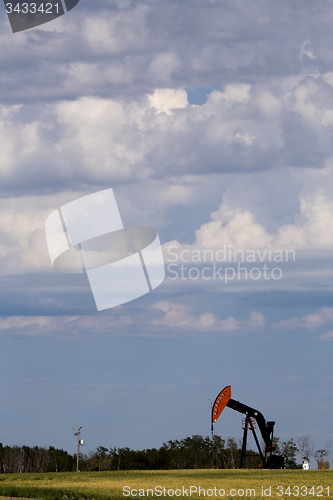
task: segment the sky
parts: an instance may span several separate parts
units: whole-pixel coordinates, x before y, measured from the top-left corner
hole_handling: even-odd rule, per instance
[[[4,445],[53,446],[76,453],[76,439],[71,428],[81,426],[85,453],[100,446],[145,449],[196,434],[209,435],[211,402],[225,385],[231,385],[233,398],[260,410],[267,420],[276,420],[275,434],[283,441],[309,434],[317,450],[332,440],[333,236],[333,4],[327,1],[215,0],[83,0],[67,14],[42,26],[12,34],[4,5],[0,3],[0,271],[1,419],[0,440]],[[43,226],[48,215],[70,201],[112,187],[124,225],[146,225],[157,229],[164,252],[166,279],[158,288],[132,302],[98,313],[86,275],[62,274],[52,270]],[[215,432],[225,438],[242,436],[241,415],[227,408],[215,425]]]

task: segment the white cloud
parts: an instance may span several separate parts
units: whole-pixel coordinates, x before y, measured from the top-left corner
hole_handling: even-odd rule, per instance
[[[58,335],[63,335],[64,330],[66,336],[75,335],[82,333],[92,332],[97,333],[103,333],[116,326],[119,328],[125,328],[133,324],[133,320],[128,314],[124,314],[119,317],[113,317],[112,315],[98,316],[41,316],[10,316],[0,318],[0,331],[4,334],[18,334],[34,336],[40,336],[53,334]]]
[[[150,72],[154,80],[160,81],[164,83],[172,80],[172,76],[181,65],[181,60],[177,53],[165,52],[167,53],[162,53],[155,56],[150,65]]]
[[[0,199],[0,263],[1,273],[15,273],[25,271],[49,269],[51,265],[48,253],[44,228],[47,216],[53,211],[65,203],[82,195],[82,193],[76,193],[64,192],[60,194],[45,196],[24,196],[17,198],[6,198]]]
[[[287,246],[295,248],[310,248],[314,249],[321,248],[333,248],[333,200],[328,198],[323,191],[320,189],[310,195],[300,199],[300,213],[299,220],[294,224],[283,225],[278,232],[275,244],[283,247]]]
[[[229,83],[221,91],[213,90],[209,95],[206,103],[200,106],[188,104],[185,90],[181,87],[159,86],[144,96],[134,99],[126,97],[117,98],[89,96],[62,100],[42,106],[28,105],[16,105],[4,107],[0,119],[0,131],[4,144],[1,153],[2,180],[12,189],[21,186],[28,178],[32,186],[48,186],[51,179],[61,189],[65,185],[74,189],[83,184],[99,186],[109,182],[123,182],[194,175],[199,176],[221,173],[252,172],[271,169],[277,165],[291,165],[324,168],[333,156],[333,148],[330,134],[333,93],[320,77],[311,76],[286,85],[286,79],[279,79],[273,91],[258,84]],[[94,84],[96,72],[107,85],[111,80],[120,82],[124,78],[132,82],[133,74],[127,69],[121,69],[117,61],[112,61],[112,67],[103,68],[101,63],[76,61],[66,65],[62,74],[65,83],[72,92],[73,78],[87,90]]]
[[[333,330],[330,331],[318,337],[319,340],[329,340],[333,338]]]
[[[237,206],[237,201],[228,194],[224,196],[229,202],[223,202],[217,210],[211,213],[210,221],[203,223],[195,232],[195,240],[193,244],[184,244],[175,240],[164,244],[165,252],[170,245],[177,246],[179,253],[182,249],[193,250],[231,248],[237,250],[258,250],[262,249],[281,250],[328,250],[333,248],[333,201],[322,188],[317,189],[314,181],[314,192],[300,191],[300,213],[294,216],[294,223],[280,225],[275,231],[269,231],[265,225],[259,222],[253,212]],[[78,191],[73,193],[67,192],[57,195],[5,198],[0,201],[1,216],[0,221],[0,231],[1,239],[0,250],[1,268],[7,268],[9,272],[21,269],[40,269],[50,266],[45,242],[44,223],[49,213],[68,201],[78,198],[87,192]],[[190,207],[203,202],[201,190],[204,186],[194,177],[185,177],[181,180],[171,179],[167,182],[162,180],[148,183],[140,190],[123,188],[116,189],[117,197],[124,207],[122,213],[124,220],[131,224],[135,223],[159,226],[168,224],[168,209],[182,205]],[[328,192],[330,184],[327,179]],[[178,230],[183,231],[179,225]]]
[[[116,10],[105,10],[101,12],[91,12],[85,16],[78,36],[82,37],[82,42],[86,46],[87,50],[97,56],[113,55],[132,52],[137,53],[146,50],[149,39],[149,32],[147,24],[147,17],[151,9],[148,5],[138,3],[134,8],[124,8],[124,6]]]
[[[188,105],[187,94],[185,90],[167,89],[156,89],[154,93],[148,97],[151,106],[155,108],[159,112],[164,112],[168,114],[172,114],[172,110],[175,109],[185,108]]]
[[[258,94],[257,101],[258,107],[263,115],[270,118],[280,115],[282,107],[282,103],[279,98],[275,97],[273,93],[267,90],[263,90]]]
[[[251,312],[249,319],[244,321],[236,320],[233,316],[223,320],[209,312],[196,316],[192,312],[190,307],[165,300],[162,300],[153,305],[149,311],[126,314],[126,309],[120,314],[113,315],[73,316],[9,316],[0,318],[0,333],[5,334],[19,334],[31,336],[56,335],[63,335],[62,331],[68,336],[81,334],[116,333],[121,335],[130,327],[140,324],[142,328],[132,333],[141,336],[157,336],[164,335],[166,330],[171,332],[175,330],[198,333],[208,332],[235,333],[251,332],[264,326],[266,318],[259,312]]]
[[[333,307],[322,307],[319,311],[299,318],[291,318],[287,320],[282,320],[275,325],[275,328],[279,329],[288,330],[301,330],[303,329],[311,331],[319,329],[333,323]],[[324,340],[332,337],[332,331],[331,331],[316,338]]]
[[[288,2],[284,0],[278,4],[273,1],[252,3],[243,0],[229,4],[214,1],[196,2],[185,0],[181,2],[150,1],[128,2],[117,0],[110,3],[100,0],[92,4],[87,2],[77,7],[67,15],[33,30],[21,33],[14,38],[10,32],[6,14],[1,17],[0,59],[4,82],[15,94],[28,101],[39,96],[67,98],[72,95],[116,95],[119,91],[125,94],[140,95],[167,82],[173,88],[178,88],[180,82],[186,86],[204,86],[209,82],[222,84],[226,96],[231,96],[227,86],[245,86],[254,80],[252,74],[258,75],[267,87],[274,87],[280,73],[292,79],[298,71],[302,75],[313,66],[318,69],[330,67],[332,60],[331,52],[327,49],[333,44],[330,29],[331,14],[329,4],[323,4],[313,13],[313,5]],[[96,64],[98,71],[94,80],[88,74],[89,86],[79,78],[74,82],[62,78],[68,67],[76,63],[84,65]],[[99,76],[118,66],[118,74],[114,81]],[[21,67],[22,81],[17,81],[15,65],[12,60],[17,60]],[[311,26],[311,40],[303,36],[308,22]],[[128,73],[134,77],[131,82],[128,77]],[[35,61],[44,61],[39,66]]]
[[[165,244],[165,250],[171,245],[176,245],[179,252],[183,249],[213,249],[217,250],[225,247],[242,250],[255,250],[263,248],[301,250],[333,249],[333,198],[328,189],[317,188],[311,172],[303,173],[304,177],[308,176],[313,185],[313,192],[310,188],[301,189],[299,196],[299,214],[294,214],[294,223],[283,224],[273,232],[268,231],[266,227],[258,221],[252,212],[243,208],[237,207],[237,199],[226,196],[228,203],[223,201],[218,210],[211,213],[209,222],[204,223],[195,233],[195,242],[191,245],[175,241]],[[330,186],[332,176],[330,168],[325,174],[329,175],[326,186]],[[317,176],[316,170],[313,177],[321,182],[321,176]],[[255,204],[255,200],[250,201]]]
[[[227,85],[221,94],[221,96],[232,103],[237,102],[245,102],[249,100],[249,93],[251,86],[247,84],[243,84],[235,83],[236,84]],[[213,91],[212,96],[212,100],[219,93]]]
[[[249,211],[243,212],[239,210],[231,210],[226,204],[222,203],[219,209],[211,214],[212,221],[202,225],[196,232],[196,241],[195,245],[199,247],[220,249],[224,244],[233,248],[242,249],[252,248],[255,249],[267,246],[272,242],[272,238],[261,225],[257,223],[253,215]]]
[[[230,333],[239,331],[250,330],[264,326],[265,322],[264,316],[260,312],[252,311],[248,320],[242,321],[237,320],[232,316],[223,320],[217,316],[209,312],[204,313],[198,316],[193,313],[190,307],[177,303],[166,300],[162,300],[154,304],[151,308],[160,310],[165,314],[161,317],[152,321],[152,325],[180,329],[192,330],[198,332],[212,331],[217,332]]]
[[[271,65],[273,47],[281,49],[273,34],[266,48],[267,32],[272,26],[271,12],[279,13],[278,21],[283,27],[286,19],[272,1],[263,15],[263,6],[238,3],[227,9],[219,2],[193,4],[187,1],[175,4],[158,2],[100,3],[94,8],[87,6],[41,28],[14,37],[0,36],[0,42],[4,96],[14,103],[2,106],[0,114],[0,175],[2,191],[13,196],[32,191],[44,194],[53,191],[91,192],[102,187],[136,184],[150,201],[140,207],[137,201],[130,206],[146,215],[153,206],[152,226],[155,218],[163,225],[177,219],[177,213],[170,214],[169,210],[181,205],[194,207],[201,186],[208,193],[200,198],[200,203],[210,202],[209,182],[220,184],[222,204],[212,215],[198,222],[193,248],[219,248],[225,244],[239,249],[258,248],[331,249],[333,245],[333,199],[329,189],[333,151],[331,136],[333,105],[332,73],[296,66],[291,61],[301,64],[328,62],[331,56],[324,51],[321,29],[317,30],[317,41],[300,38],[301,43],[285,53],[278,52],[281,72]],[[48,259],[43,250],[43,220],[52,206],[19,212],[25,206],[24,197],[3,206],[3,220],[0,224],[2,239],[0,254],[9,267],[46,265]],[[272,222],[272,214],[282,210],[276,199],[266,199],[261,208],[254,198],[258,192],[247,195],[245,180],[239,193],[227,192],[228,174],[249,177],[259,171],[273,171],[278,165],[282,169],[289,165],[296,166],[302,176],[306,176],[304,166],[319,181],[299,192],[299,213],[288,208]],[[185,88],[205,85],[213,80],[221,85],[221,90],[212,90],[204,106],[188,105]],[[18,82],[11,63],[20,54],[22,82]],[[269,78],[252,79],[254,69],[264,68]],[[248,204],[243,200],[247,196],[252,197]],[[324,7],[320,18],[325,22]],[[276,190],[289,188],[281,184]],[[228,48],[232,39],[233,49]]]
[[[193,304],[177,302],[165,299],[155,303],[146,311],[126,313],[126,307],[115,315],[51,316],[9,316],[0,318],[0,332],[4,335],[13,335],[17,334],[30,336],[59,335],[71,336],[81,334],[105,334],[103,333],[122,335],[127,334],[143,336],[163,336],[168,332],[173,336],[173,332],[197,335],[205,333],[222,333],[228,335],[266,332],[268,323],[264,315],[258,311],[251,311],[248,319],[238,319],[232,316],[223,319],[210,312],[195,315]],[[276,331],[285,332],[305,330],[311,332],[315,332],[324,327],[333,324],[333,308],[323,307],[316,312],[299,318],[294,317],[271,324],[271,328]],[[312,340],[328,340],[333,338],[333,329],[323,334],[315,336]],[[132,329],[136,325],[140,325],[140,329]]]
[[[304,55],[312,59],[316,59],[315,55],[314,54],[314,50],[312,45],[310,41],[304,41],[301,47],[300,54],[300,58],[301,60]]]

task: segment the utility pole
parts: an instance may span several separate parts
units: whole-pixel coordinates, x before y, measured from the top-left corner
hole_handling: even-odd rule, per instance
[[[210,400],[211,404],[211,438],[213,442],[214,434],[213,418],[213,416],[212,418],[213,406],[213,402],[214,401]]]
[[[79,472],[79,460],[80,444],[81,444],[80,441],[80,431],[82,427],[78,427],[78,434],[77,432],[78,437],[77,454],[77,463],[76,472]]]
[[[211,403],[211,432],[212,450],[212,468],[214,468],[214,430],[212,414],[213,410],[213,401],[211,400],[210,399]]]

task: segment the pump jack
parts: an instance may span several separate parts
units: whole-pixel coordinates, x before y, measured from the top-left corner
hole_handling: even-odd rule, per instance
[[[211,424],[212,436],[214,431],[213,424],[217,421],[223,410],[226,406],[230,408],[246,415],[246,417],[243,421],[243,431],[244,429],[242,450],[240,462],[240,468],[245,468],[246,450],[247,435],[248,429],[252,431],[262,462],[263,468],[278,469],[284,468],[284,456],[272,454],[275,448],[273,441],[273,433],[275,422],[271,420],[267,422],[261,412],[239,402],[231,399],[231,386],[226,386],[217,396],[212,407],[212,419]],[[256,423],[257,423],[265,444],[263,452],[262,451],[257,437],[255,431]]]

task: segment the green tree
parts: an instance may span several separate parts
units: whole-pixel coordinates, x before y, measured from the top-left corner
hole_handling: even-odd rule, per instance
[[[226,441],[219,436],[215,435],[214,434],[212,441],[212,467],[217,469],[226,467],[225,443],[225,442]]]
[[[291,439],[286,442],[283,442],[281,448],[281,454],[285,456],[286,460],[286,462],[285,467],[290,469],[291,468],[296,468],[296,455],[298,451],[299,451],[297,446],[293,439]]]
[[[4,448],[2,443],[0,443],[0,473],[1,475],[4,471]]]
[[[318,467],[319,469],[319,463],[324,461],[328,461],[327,454],[327,450],[325,449],[319,449],[321,450],[317,450],[314,454],[314,456],[317,462]]]
[[[238,462],[240,458],[240,453],[235,438],[231,437],[233,438],[228,438],[227,443],[226,454],[227,468],[231,468],[234,469],[239,466],[235,464]]]
[[[110,465],[110,458],[108,455],[108,449],[102,446],[99,446],[96,450],[95,455],[97,459],[98,463],[98,469],[99,471],[103,470],[108,470],[108,469]]]

